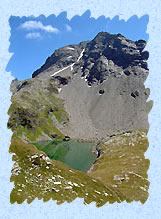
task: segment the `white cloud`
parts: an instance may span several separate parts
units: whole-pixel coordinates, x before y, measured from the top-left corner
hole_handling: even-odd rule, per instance
[[[25,38],[26,37],[28,39],[41,39],[42,37],[40,33],[38,32],[34,32],[26,34]]]
[[[28,21],[24,22],[24,23],[20,25],[20,28],[24,29],[28,31],[35,30],[37,29],[52,33],[58,33],[59,31],[58,29],[53,27],[54,26],[48,25],[47,26],[43,25],[40,21]]]
[[[66,29],[68,32],[72,31],[71,25],[70,27],[67,23],[66,25]]]

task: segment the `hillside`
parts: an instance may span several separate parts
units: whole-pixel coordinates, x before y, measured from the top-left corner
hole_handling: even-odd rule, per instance
[[[148,196],[148,191],[149,183],[147,179],[147,170],[149,166],[149,161],[143,156],[148,147],[147,133],[149,128],[148,119],[148,114],[152,106],[152,101],[147,102],[150,92],[149,88],[145,88],[144,83],[149,73],[147,62],[149,56],[148,52],[144,50],[146,43],[144,40],[132,41],[119,34],[111,34],[104,32],[100,32],[93,40],[74,45],[66,46],[55,51],[45,62],[41,67],[32,74],[32,78],[23,81],[13,80],[11,85],[12,97],[11,99],[12,103],[8,112],[10,117],[8,122],[8,126],[13,132],[13,137],[9,151],[16,154],[15,161],[23,170],[20,177],[15,174],[15,168],[13,168],[13,175],[11,178],[15,183],[15,187],[11,195],[12,202],[21,202],[28,198],[29,194],[33,193],[32,189],[28,186],[23,196],[24,198],[20,201],[17,193],[22,180],[25,188],[31,183],[24,180],[31,171],[31,181],[36,180],[42,199],[44,192],[38,185],[41,185],[39,177],[34,178],[34,173],[30,169],[38,169],[42,167],[41,174],[48,178],[52,186],[55,181],[50,179],[51,173],[54,174],[54,165],[57,165],[58,169],[68,172],[69,167],[62,163],[48,158],[52,163],[50,167],[50,171],[43,168],[43,161],[40,159],[36,165],[31,168],[32,160],[30,156],[39,156],[40,153],[33,144],[45,141],[62,140],[68,138],[83,142],[94,142],[93,152],[97,154],[97,158],[91,168],[85,173],[72,169],[75,175],[74,179],[81,182],[86,182],[86,191],[91,184],[91,194],[97,193],[99,185],[102,190],[97,198],[93,195],[87,198],[85,193],[80,189],[76,192],[71,185],[71,189],[75,195],[70,200],[74,200],[77,197],[84,197],[87,203],[95,200],[99,207],[108,201],[112,202],[125,200],[129,202],[135,200],[145,202]],[[107,197],[101,201],[102,197],[102,191],[106,192],[106,188],[112,198]],[[64,187],[58,186],[61,195],[64,191]],[[70,199],[69,197],[65,196],[60,202]],[[52,196],[53,199],[59,200],[59,196]],[[62,177],[66,176],[66,185],[68,176],[64,172]],[[94,186],[92,179],[98,181]],[[36,192],[32,199],[37,197]],[[48,198],[51,199],[50,193],[48,193]],[[42,184],[47,184],[45,179]],[[139,188],[140,193],[136,194]]]

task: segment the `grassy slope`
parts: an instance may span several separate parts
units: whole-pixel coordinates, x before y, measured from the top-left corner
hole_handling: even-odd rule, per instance
[[[13,158],[15,162],[12,172],[11,181],[14,181],[14,188],[11,193],[11,203],[17,202],[22,203],[25,199],[29,203],[36,198],[46,201],[50,199],[57,200],[58,205],[65,201],[70,202],[78,197],[83,198],[85,203],[96,202],[97,207],[103,206],[107,202],[113,203],[114,201],[121,202],[125,200],[128,202],[134,201],[140,201],[143,203],[147,200],[149,183],[147,179],[147,170],[149,166],[149,160],[145,159],[144,152],[147,150],[148,144],[147,138],[144,132],[136,132],[129,135],[124,135],[116,136],[105,142],[100,143],[99,147],[104,153],[97,161],[93,168],[93,170],[87,174],[80,171],[73,170],[64,164],[58,161],[48,159],[46,162],[44,158],[40,158],[40,154],[46,156],[43,152],[37,150],[34,145],[25,143],[20,139],[13,137],[10,148],[10,152],[14,153]],[[34,159],[34,155],[38,155],[38,157]]]
[[[11,181],[15,182],[14,183],[14,187],[11,193],[10,199],[12,203],[16,202],[20,204],[21,203],[26,200],[29,204],[36,198],[46,201],[50,199],[57,200],[57,203],[60,204],[66,201],[69,202],[73,201],[76,197],[84,198],[84,202],[88,204],[94,201],[98,207],[102,206],[107,202],[112,203],[116,202],[120,202],[124,200],[124,196],[116,189],[109,185],[103,185],[100,181],[95,179],[80,171],[73,170],[64,164],[58,161],[48,159],[46,155],[42,152],[37,150],[36,147],[31,144],[26,144],[20,139],[16,138],[12,138],[10,149],[10,152],[15,154],[13,156],[14,166],[12,172]]]
[[[52,135],[56,134],[58,138],[64,138],[64,136],[58,129],[54,123],[53,116],[58,123],[63,124],[68,122],[68,116],[64,109],[63,101],[58,98],[57,95],[58,91],[53,81],[51,80],[30,79],[25,81],[29,83],[18,91],[18,92],[13,95],[11,99],[12,103],[9,109],[8,113],[10,116],[8,124],[8,127],[11,128],[15,135],[21,137],[26,140],[31,141],[36,141],[40,136],[44,136],[46,135],[52,138]]]
[[[34,142],[42,136],[48,135],[51,139],[53,134],[57,134],[57,138],[64,138],[64,136],[58,129],[57,124],[68,123],[68,116],[64,109],[62,100],[57,98],[57,90],[54,82],[50,80],[30,79],[27,85],[21,88],[17,93],[12,96],[12,103],[9,112],[10,118],[7,126],[14,132],[9,152],[14,153],[13,158],[15,162],[12,172],[11,181],[14,181],[14,187],[11,193],[11,203],[17,202],[22,203],[26,198],[29,203],[36,198],[46,201],[50,199],[56,200],[59,204],[65,201],[69,202],[73,200],[77,197],[84,198],[85,203],[96,202],[97,206],[101,206],[108,202],[112,203],[116,201],[120,202],[124,200],[130,202],[134,200],[144,203],[148,197],[148,191],[149,183],[147,179],[147,172],[149,165],[149,160],[145,159],[144,154],[148,147],[148,143],[146,133],[142,131],[135,132],[129,135],[122,135],[110,138],[110,139],[99,144],[101,151],[104,152],[94,165],[92,171],[86,174],[79,171],[73,170],[64,164],[60,162],[52,160],[46,161],[40,157],[40,153],[46,155],[42,152],[38,151],[34,145],[25,143],[24,140],[28,142]],[[34,158],[33,155],[38,155],[38,158]],[[51,163],[48,166],[47,162]]]
[[[149,167],[149,160],[145,158],[144,154],[148,147],[148,142],[147,137],[145,131],[136,131],[132,133],[128,133],[121,135],[115,136],[99,145],[100,149],[104,152],[98,160],[94,166],[92,171],[88,175],[100,180],[106,185],[110,184],[111,185],[125,195],[127,202],[136,201],[140,201],[143,203],[147,200],[148,196],[149,181],[147,179],[147,171]]]

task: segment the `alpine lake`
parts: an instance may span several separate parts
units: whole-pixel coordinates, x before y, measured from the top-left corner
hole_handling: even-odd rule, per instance
[[[79,142],[75,140],[70,140],[68,141],[47,141],[34,143],[34,144],[38,150],[42,151],[51,159],[60,161],[66,164],[70,167],[74,169],[79,170],[85,172],[90,169],[90,168],[96,159],[97,155],[96,154],[92,152],[92,147],[93,149],[94,144],[89,142]]]

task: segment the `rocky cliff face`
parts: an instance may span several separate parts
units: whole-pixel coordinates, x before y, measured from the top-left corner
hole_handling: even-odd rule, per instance
[[[57,50],[46,60],[45,64],[32,75],[33,79],[26,80],[22,82],[14,81],[12,84],[13,98],[13,103],[9,111],[11,115],[9,122],[9,127],[13,118],[15,114],[15,109],[13,110],[14,101],[18,101],[21,105],[20,108],[26,108],[30,112],[33,107],[36,96],[43,95],[43,98],[39,99],[39,104],[45,107],[50,103],[48,108],[52,109],[54,115],[55,109],[55,104],[58,98],[63,102],[63,106],[57,108],[57,117],[50,117],[51,123],[53,122],[60,132],[73,138],[88,140],[98,140],[108,136],[136,129],[144,129],[148,130],[148,113],[151,107],[151,103],[146,102],[149,95],[149,89],[145,89],[144,83],[149,73],[147,64],[147,60],[149,56],[148,52],[144,50],[146,43],[143,39],[135,42],[127,39],[120,34],[114,35],[105,32],[101,32],[91,41],[81,43],[77,45],[70,45]],[[23,100],[20,96],[26,92],[29,92],[30,102],[33,100],[32,104],[24,106]],[[64,123],[58,119],[59,112],[61,115],[62,107],[68,117]],[[35,107],[36,113],[40,109]],[[48,97],[54,95],[54,99]],[[26,119],[30,120],[32,115]],[[43,111],[43,107],[41,107],[41,113]],[[47,94],[46,89],[50,90]],[[32,87],[29,81],[32,81]],[[15,100],[17,95],[19,99]],[[33,96],[33,89],[35,94]],[[32,123],[28,122],[26,125]],[[16,120],[17,116],[13,119]],[[46,100],[44,103],[44,97]]]
[[[86,42],[82,42],[77,45],[73,45],[62,48],[56,51],[48,58],[43,66],[39,69],[33,73],[33,77],[40,76],[42,72],[44,76],[44,71],[49,72],[53,72],[58,69],[59,70],[70,65],[71,64],[76,63],[74,66],[75,73],[81,69],[77,67],[81,67],[82,76],[86,76],[88,81],[89,85],[97,81],[101,83],[109,76],[118,77],[124,74],[128,76],[133,75],[139,76],[145,80],[147,76],[148,72],[147,61],[149,54],[147,51],[143,51],[146,45],[146,41],[141,40],[134,42],[125,38],[125,37],[120,34],[114,35],[105,32],[101,32],[91,41]],[[80,56],[83,51],[82,57]]]

